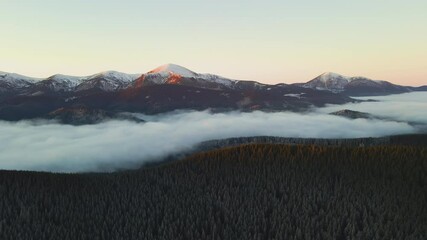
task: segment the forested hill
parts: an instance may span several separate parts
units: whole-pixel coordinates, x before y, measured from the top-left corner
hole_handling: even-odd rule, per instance
[[[408,134],[406,135],[397,135],[381,137],[357,138],[337,138],[333,139],[313,138],[292,138],[284,137],[264,136],[242,137],[223,139],[219,139],[202,142],[196,147],[196,151],[211,150],[223,148],[225,147],[236,146],[244,144],[278,144],[301,145],[337,146],[355,147],[380,146],[389,145],[396,146],[394,145],[405,146],[416,146],[427,147],[427,134]]]
[[[183,160],[157,167],[134,171],[105,174],[58,174],[4,171],[0,173],[0,239],[232,239],[427,239],[427,148],[395,146],[358,147],[295,146],[272,144],[259,144],[235,147],[198,154]]]

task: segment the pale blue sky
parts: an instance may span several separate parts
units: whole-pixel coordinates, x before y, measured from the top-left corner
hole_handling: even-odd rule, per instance
[[[306,81],[328,70],[346,75],[362,75],[377,79],[383,79],[404,84],[427,84],[427,1],[416,0],[398,1],[363,0],[359,1],[271,1],[230,0],[202,1],[168,1],[164,0],[148,1],[127,0],[117,1],[72,0],[68,1],[38,0],[0,0],[0,71],[16,72],[32,76],[44,77],[57,73],[84,75],[111,69],[131,73],[145,72],[165,63],[177,63],[198,72],[210,72],[232,78],[256,80],[269,83]]]

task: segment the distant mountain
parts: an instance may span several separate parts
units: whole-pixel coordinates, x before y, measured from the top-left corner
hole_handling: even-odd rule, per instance
[[[8,92],[13,92],[21,90],[30,87],[37,81],[41,79],[33,78],[13,73],[9,73],[3,72],[0,71],[0,94],[4,94]]]
[[[415,91],[427,91],[427,85],[422,85],[424,86],[414,87],[408,87],[410,90]]]
[[[373,80],[365,77],[348,77],[335,73],[328,72],[321,75],[306,83],[296,85],[308,88],[320,90],[325,90],[330,91],[336,93],[341,93],[350,96],[370,96],[385,95],[402,93],[414,91],[425,91],[427,88],[426,86],[418,87],[412,87],[396,85],[386,81],[377,80]]]
[[[87,78],[82,80],[82,81],[76,88],[77,91],[83,91],[93,89],[98,89],[109,92],[116,91],[124,89],[136,79],[141,75],[139,74],[129,74],[113,71],[108,71],[93,75]]]
[[[216,90],[258,90],[271,85],[268,85],[253,81],[246,81],[234,80],[211,74],[199,74],[180,66],[173,64],[166,64],[155,69],[147,73],[142,75],[134,82],[133,86],[138,87],[154,85],[170,84]]]
[[[37,94],[49,92],[64,92],[81,91],[97,89],[98,90],[110,92],[119,90],[125,88],[130,83],[140,76],[140,74],[127,74],[114,71],[108,71],[84,77],[69,76],[65,75],[57,74],[47,78],[40,81],[35,82],[27,89],[26,93]]]
[[[4,86],[4,91],[0,93],[0,119],[9,120],[17,120],[38,117],[46,117],[53,113],[61,115],[55,117],[65,122],[69,119],[78,119],[77,123],[94,121],[105,113],[136,112],[151,114],[171,111],[176,109],[226,111],[232,110],[251,111],[255,110],[272,111],[279,111],[288,110],[297,111],[327,104],[341,104],[356,101],[342,94],[324,91],[293,85],[282,84],[270,85],[252,81],[233,80],[216,75],[196,73],[186,68],[172,64],[166,64],[144,74],[128,74],[111,71],[84,77],[78,77],[62,75],[55,75],[45,79],[34,79],[15,74],[2,73],[0,80]],[[86,113],[92,116],[88,121],[79,115]],[[75,111],[84,106],[84,111]]]
[[[284,84],[270,85],[261,83],[254,81],[248,81],[234,80],[217,75],[211,74],[202,74],[194,72],[184,67],[173,64],[166,64],[150,71],[144,74],[129,74],[113,71],[107,71],[84,77],[71,76],[59,74],[54,75],[44,79],[38,78],[33,78],[13,73],[0,72],[0,95],[15,93],[19,93],[22,95],[43,95],[61,92],[96,91],[107,92],[116,92],[130,88],[138,88],[156,85],[176,85],[215,90],[240,90],[244,91],[251,90],[255,91],[270,88],[273,86],[285,87],[290,85]],[[427,86],[413,87],[396,85],[386,81],[374,80],[363,77],[348,77],[335,73],[327,72],[306,83],[290,84],[295,86],[317,90],[325,90],[336,93],[341,93],[350,96],[373,95],[383,95],[416,91],[427,91]]]

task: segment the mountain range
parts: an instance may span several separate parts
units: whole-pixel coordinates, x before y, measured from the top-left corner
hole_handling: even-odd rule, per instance
[[[408,86],[404,86],[393,84],[387,81],[379,80],[374,80],[364,77],[348,77],[336,73],[328,72],[322,74],[310,81],[306,83],[300,83],[295,85],[301,86],[307,88],[329,91],[337,93],[342,93],[349,96],[376,96],[381,95],[396,94],[415,91],[427,91],[427,86],[415,87]]]
[[[234,80],[211,74],[200,74],[183,67],[173,64],[166,64],[144,74],[129,74],[113,71],[102,72],[90,76],[80,77],[57,74],[45,79],[33,78],[12,73],[0,72],[0,119],[7,120],[18,120],[36,118],[72,119],[81,117],[82,113],[96,113],[96,118],[87,117],[83,119],[98,119],[101,112],[105,115],[111,116],[123,112],[137,112],[151,114],[165,112],[178,109],[199,110],[210,109],[214,111],[224,111],[233,110],[250,111],[254,110],[275,111],[289,110],[298,111],[314,106],[322,106],[326,104],[342,104],[356,101],[349,96],[378,95],[427,90],[427,86],[419,87],[408,87],[395,85],[385,81],[377,81],[360,77],[345,77],[341,75],[332,73],[325,73],[306,83],[286,84],[265,84],[254,81]]]

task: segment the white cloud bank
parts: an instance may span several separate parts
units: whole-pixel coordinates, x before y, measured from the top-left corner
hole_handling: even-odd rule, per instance
[[[355,99],[366,100],[372,99],[379,102],[373,102],[353,103],[342,105],[331,105],[324,108],[319,108],[317,112],[326,113],[337,111],[345,108],[357,111],[366,112],[380,117],[384,117],[394,119],[400,121],[427,123],[427,92],[415,92],[411,93],[408,93],[384,96],[372,97],[358,97]]]
[[[5,122],[0,122],[0,169],[52,171],[66,172],[105,171],[136,166],[192,147],[200,142],[213,139],[246,136],[265,136],[333,138],[374,137],[396,134],[413,133],[417,130],[406,123],[390,121],[359,119],[353,120],[326,114],[335,109],[343,109],[343,107],[330,106],[308,114],[302,114],[286,112],[274,113],[255,112],[249,113],[222,113],[214,114],[207,111],[199,112],[179,112],[151,117],[144,116],[150,121],[146,123],[137,123],[126,121],[112,121],[94,125],[77,126],[63,125],[52,123],[39,123],[24,121],[15,123]],[[344,107],[363,111],[371,110],[389,116],[393,115],[403,119],[414,119],[427,123],[426,111],[419,113],[423,109],[412,108],[413,101],[406,105],[405,101],[390,101],[379,103],[364,103],[356,105],[348,105]],[[425,106],[427,99],[425,99],[418,104]]]

